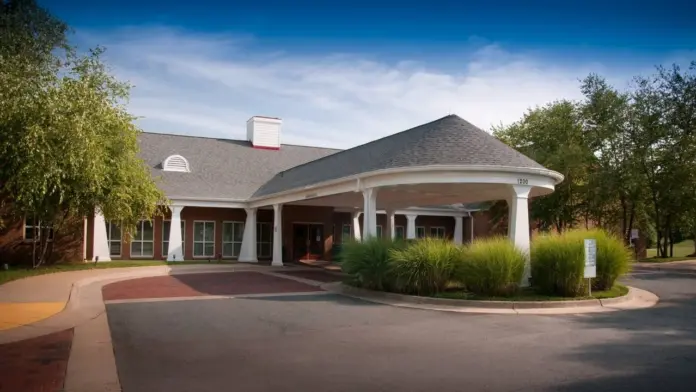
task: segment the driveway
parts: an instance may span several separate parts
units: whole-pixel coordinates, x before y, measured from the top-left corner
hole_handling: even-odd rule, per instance
[[[627,279],[627,283],[657,293],[662,301],[654,308],[632,311],[556,316],[458,314],[400,308],[374,304],[309,289],[246,297],[168,301],[108,303],[107,309],[121,385],[125,392],[152,391],[495,391],[692,391],[696,382],[696,275],[681,275],[662,272],[644,272]]]

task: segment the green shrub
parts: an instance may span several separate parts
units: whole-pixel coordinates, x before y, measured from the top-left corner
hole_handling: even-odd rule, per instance
[[[531,269],[532,283],[541,293],[549,295],[558,295],[571,297],[582,295],[583,291],[584,255],[584,243],[575,236],[564,234],[547,234],[538,236],[532,243],[531,250]]]
[[[475,294],[491,296],[504,296],[514,294],[517,290],[524,273],[526,257],[508,238],[500,237],[495,237],[477,240],[464,249],[463,260],[458,269],[457,275],[459,280],[465,284],[467,290]]]
[[[363,242],[352,240],[343,243],[339,255],[342,271],[348,276],[348,283],[368,289],[385,291],[389,291],[393,290],[394,278],[389,255],[391,249],[398,248],[404,245],[400,242],[395,242],[388,239],[382,239],[374,237],[368,239]]]
[[[632,257],[631,252],[624,244],[622,240],[618,236],[610,234],[601,230],[593,230],[588,233],[590,238],[596,239],[597,245],[597,262],[596,266],[597,272],[597,277],[592,280],[592,286],[594,290],[611,290],[616,280],[629,271]]]
[[[577,296],[585,294],[587,289],[584,277],[584,239],[595,239],[597,244],[597,277],[591,281],[594,290],[608,290],[612,288],[617,278],[628,271],[631,254],[620,239],[602,230],[572,230],[561,234],[552,234],[540,236],[533,241],[531,255],[533,284],[541,291],[546,294],[554,294],[566,296]]]
[[[456,270],[461,261],[461,248],[449,240],[430,238],[425,238],[409,243],[406,247],[399,249],[392,249],[390,253],[396,285],[394,289],[404,293],[419,295],[431,295],[444,290],[453,278]]]

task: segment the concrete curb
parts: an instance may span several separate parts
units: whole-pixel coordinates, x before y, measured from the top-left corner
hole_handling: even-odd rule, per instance
[[[623,309],[622,304],[627,304],[635,299],[634,292],[639,290],[652,296],[646,300],[642,299],[643,305],[627,306],[626,309],[654,306],[657,302],[657,296],[646,291],[629,287],[629,294],[620,297],[608,299],[602,299],[558,301],[493,301],[463,300],[423,297],[368,290],[354,287],[338,282],[322,284],[321,289],[339,294],[374,302],[395,306],[432,310],[478,313],[504,313],[508,314],[531,313],[535,311],[545,314],[553,314],[556,309],[559,314],[596,312]]]

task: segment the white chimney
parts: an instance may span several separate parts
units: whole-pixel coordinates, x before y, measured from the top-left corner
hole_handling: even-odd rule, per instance
[[[252,144],[254,148],[267,149],[280,150],[280,137],[282,121],[280,118],[276,118],[260,116],[252,116],[247,122],[247,138]]]

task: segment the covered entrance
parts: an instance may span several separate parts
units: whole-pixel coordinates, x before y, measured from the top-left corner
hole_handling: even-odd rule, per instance
[[[293,260],[318,260],[323,258],[324,250],[324,225],[317,223],[293,223]]]

